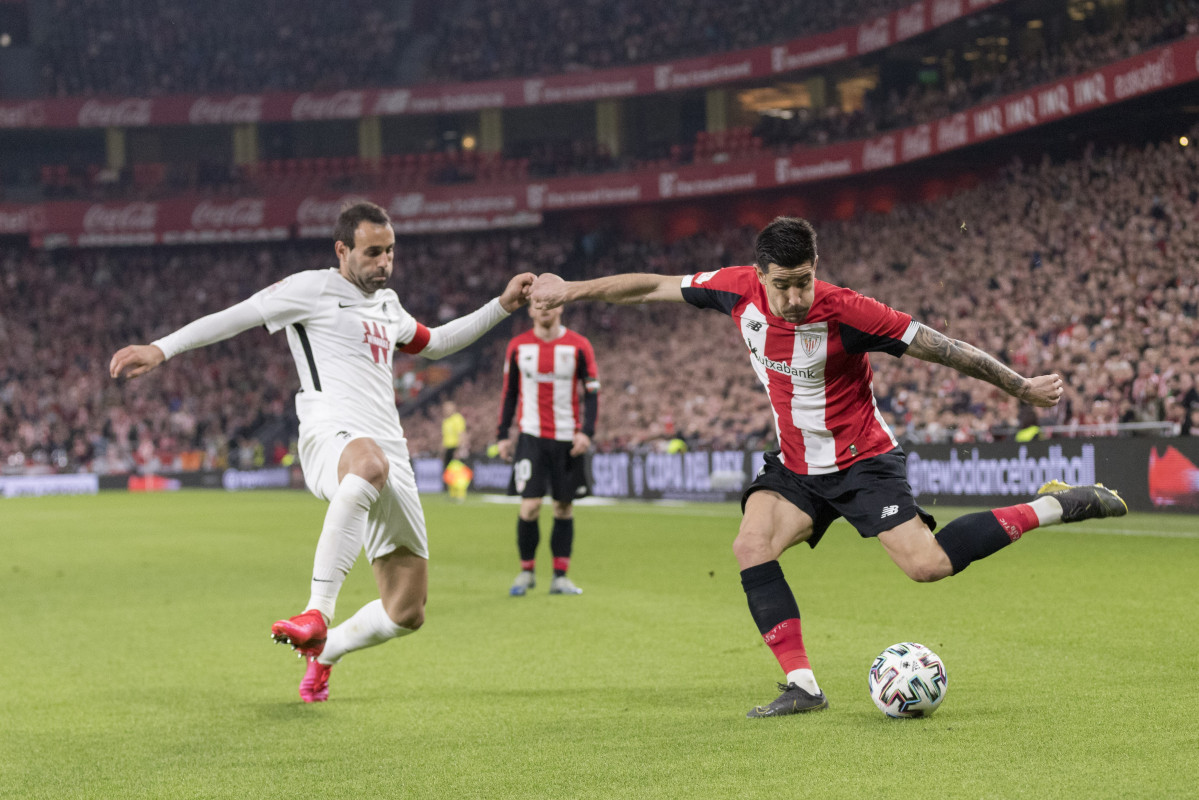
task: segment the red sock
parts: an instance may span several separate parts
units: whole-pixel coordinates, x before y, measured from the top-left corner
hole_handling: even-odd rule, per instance
[[[783,669],[784,673],[788,673],[796,669],[812,669],[803,644],[800,619],[793,618],[781,622],[762,636],[764,640],[770,648]]]
[[[522,571],[534,571],[535,561],[533,558],[528,560],[521,560],[520,563]]]
[[[569,570],[570,558],[568,557],[554,557],[552,563],[552,567],[555,573],[565,574]]]
[[[1039,518],[1029,504],[1020,504],[1018,505],[992,510],[992,513],[1012,542],[1018,540],[1024,533],[1039,527]]]

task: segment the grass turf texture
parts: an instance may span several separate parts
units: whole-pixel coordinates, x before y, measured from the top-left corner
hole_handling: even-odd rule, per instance
[[[267,638],[271,621],[301,609],[324,505],[302,493],[185,493],[0,500],[0,595],[6,652],[0,664],[0,798],[183,798],[406,797],[457,798],[856,798],[907,795],[956,798],[1159,797],[1188,795],[1199,785],[1199,676],[1194,619],[1199,556],[1199,518],[1145,514],[1040,531],[956,578],[921,586],[906,579],[878,547],[839,522],[816,551],[796,547],[782,561],[803,613],[808,650],[832,709],[808,716],[746,721],[744,711],[773,698],[780,672],[749,618],[730,547],[739,516],[733,505],[580,507],[573,579],[586,590],[581,597],[548,596],[549,554],[540,554],[538,585],[525,599],[506,596],[516,571],[515,506],[425,499],[433,553],[427,626],[418,635],[348,656],[332,673],[330,703],[306,707],[295,694],[302,664]],[[930,719],[890,721],[875,709],[866,691],[866,670],[881,648],[903,639],[922,642],[944,657],[949,677],[947,700]],[[360,561],[340,597],[339,619],[376,595],[369,571]],[[942,524],[965,509],[936,509]],[[548,546],[549,512],[543,512],[543,550]]]

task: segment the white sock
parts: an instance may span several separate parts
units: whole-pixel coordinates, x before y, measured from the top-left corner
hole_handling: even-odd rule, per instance
[[[796,669],[787,673],[786,678],[786,682],[797,686],[812,695],[820,695],[820,690],[815,680],[813,670],[809,669]]]
[[[1047,495],[1036,498],[1028,503],[1038,517],[1039,523],[1042,527],[1061,523],[1063,510],[1057,498]]]
[[[346,474],[330,501],[315,553],[310,598],[305,610],[316,608],[329,620],[333,620],[338,594],[361,549],[370,508],[379,497],[379,493],[371,483],[354,474]]]
[[[384,609],[382,599],[377,599],[362,607],[349,619],[328,631],[327,641],[318,661],[323,664],[329,665],[336,664],[347,653],[381,644],[390,639],[411,634],[414,630],[397,625],[390,618]]]

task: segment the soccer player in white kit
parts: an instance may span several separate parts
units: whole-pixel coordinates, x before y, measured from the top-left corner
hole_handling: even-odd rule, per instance
[[[415,632],[423,623],[427,589],[427,535],[413,470],[394,400],[392,348],[436,359],[464,348],[525,303],[534,276],[528,272],[511,278],[502,294],[472,313],[435,328],[426,328],[403,309],[394,290],[385,288],[393,269],[395,235],[385,209],[362,201],[341,212],[334,234],[338,268],[299,272],[222,311],[203,317],[148,345],[129,345],[113,355],[109,369],[113,378],[141,376],[181,352],[221,341],[261,324],[272,333],[285,329],[301,384],[295,400],[300,424],[299,455],[306,483],[313,495],[330,502],[315,553],[309,600],[304,612],[272,625],[272,638],[295,648],[309,662],[299,690],[304,702],[327,701],[329,671],[345,654]],[[381,596],[330,630],[340,587],[362,549],[371,564]]]

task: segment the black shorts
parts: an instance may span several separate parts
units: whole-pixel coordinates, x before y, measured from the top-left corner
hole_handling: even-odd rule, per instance
[[[765,463],[758,475],[742,495],[742,511],[751,493],[765,489],[774,491],[813,518],[813,532],[807,541],[814,548],[831,523],[842,516],[864,537],[873,537],[918,516],[934,531],[937,524],[933,516],[916,504],[906,477],[906,456],[900,448],[885,453],[858,461],[845,470],[823,475],[801,475],[788,470],[778,458],[778,451],[765,454]]]
[[[541,438],[521,433],[516,444],[512,477],[509,484],[508,494],[529,498],[542,498],[549,491],[554,501],[569,502],[590,495],[590,485],[586,472],[586,459],[584,455],[570,456],[572,442]]]

